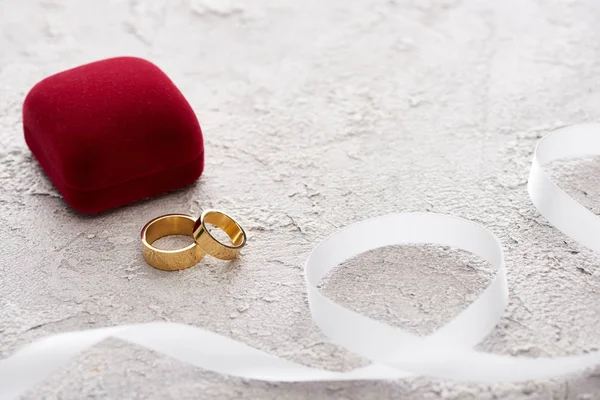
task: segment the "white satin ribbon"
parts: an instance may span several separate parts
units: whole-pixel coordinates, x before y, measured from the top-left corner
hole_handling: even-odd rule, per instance
[[[502,248],[497,238],[483,227],[464,219],[435,213],[403,213],[379,217],[356,223],[337,232],[317,246],[309,256],[304,268],[311,315],[315,323],[332,342],[372,361],[371,365],[346,372],[336,372],[307,367],[263,352],[237,341],[201,328],[181,324],[161,322],[121,326],[53,335],[30,344],[0,362],[0,399],[16,398],[80,352],[109,337],[116,338],[136,344],[210,371],[244,378],[268,381],[378,380],[420,375],[454,380],[486,382],[543,379],[576,372],[600,364],[600,351],[583,355],[552,358],[530,358],[499,355],[477,351],[473,348],[497,325],[508,302],[508,290]],[[468,251],[489,262],[496,271],[494,278],[479,297],[447,324],[428,337],[420,337],[364,316],[341,306],[319,293],[316,285],[333,267],[366,251],[390,245],[426,243],[450,246]],[[554,184],[542,169],[542,165],[555,159],[600,153],[600,125],[584,125],[559,130],[540,140],[534,154],[528,189],[535,206],[556,227],[582,244],[599,252],[600,219],[571,198]]]
[[[552,224],[561,231],[584,246],[600,254],[600,218],[580,204],[557,186],[543,170],[542,166],[555,160],[578,157],[600,155],[600,124],[586,124],[568,127],[555,131],[541,139],[538,143],[534,155],[528,185],[528,190],[533,203],[542,215]]]

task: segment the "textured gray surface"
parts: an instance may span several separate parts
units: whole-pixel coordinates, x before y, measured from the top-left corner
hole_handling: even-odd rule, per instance
[[[331,345],[310,322],[300,267],[312,246],[339,227],[367,217],[396,211],[427,210],[456,214],[483,223],[504,241],[512,299],[504,320],[481,347],[501,354],[556,355],[581,353],[600,344],[600,273],[598,256],[572,242],[546,223],[531,206],[525,186],[532,151],[538,137],[560,125],[600,120],[600,5],[593,0],[560,2],[524,1],[489,2],[470,1],[252,1],[50,1],[2,0],[0,10],[0,358],[49,333],[164,319],[206,327],[267,351],[308,365],[345,369],[365,362]],[[199,116],[206,140],[206,171],[197,185],[94,217],[78,215],[66,206],[29,154],[22,137],[20,115],[22,100],[31,86],[45,76],[79,64],[114,55],[138,55],[156,62],[179,86]],[[221,377],[118,341],[108,341],[85,353],[29,393],[26,399],[165,399],[295,399],[312,398],[351,399],[414,398],[439,399],[600,399],[600,371],[559,380],[511,384],[473,385],[418,378],[405,381],[303,384],[268,384]],[[467,255],[448,249],[405,247],[371,253],[349,262],[345,271],[331,275],[324,289],[340,302],[382,320],[424,333],[433,330],[468,303],[489,278],[485,266]],[[198,213],[204,207],[219,207],[240,218],[249,233],[249,244],[242,258],[230,264],[211,260],[178,274],[151,270],[142,260],[138,240],[139,230],[148,219],[166,212]],[[594,160],[571,162],[552,168],[562,186],[591,209],[600,213],[600,168]]]

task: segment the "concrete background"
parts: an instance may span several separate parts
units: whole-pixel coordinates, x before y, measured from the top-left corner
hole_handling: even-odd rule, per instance
[[[502,323],[480,347],[500,354],[547,355],[576,354],[597,348],[600,341],[600,273],[598,256],[572,242],[540,217],[529,201],[525,186],[533,148],[538,138],[557,126],[600,120],[600,3],[593,1],[504,1],[445,0],[305,1],[56,1],[2,0],[0,10],[0,358],[49,333],[163,319],[202,326],[283,357],[310,365],[342,370],[366,362],[330,344],[310,321],[300,267],[311,248],[334,230],[364,218],[396,211],[427,210],[450,213],[483,223],[504,241],[512,300]],[[137,55],[155,62],[174,80],[195,109],[205,133],[206,167],[203,177],[192,187],[92,217],[77,214],[64,203],[31,156],[23,141],[20,117],[22,101],[33,84],[49,74],[90,61],[117,55]],[[118,341],[108,341],[83,354],[27,394],[26,399],[387,399],[600,399],[600,370],[565,379],[517,384],[462,384],[423,378],[398,381],[303,384],[269,384],[222,377]],[[465,306],[483,287],[490,274],[483,263],[455,250],[420,246],[391,248],[361,256],[330,276],[323,289],[341,303],[384,321],[423,333],[430,332]],[[197,213],[205,207],[218,207],[238,217],[249,233],[249,244],[240,260],[228,263],[207,259],[195,268],[176,273],[159,272],[145,265],[139,249],[138,232],[148,219],[167,212]],[[578,160],[551,167],[560,185],[594,211],[600,212],[600,165],[592,160]]]

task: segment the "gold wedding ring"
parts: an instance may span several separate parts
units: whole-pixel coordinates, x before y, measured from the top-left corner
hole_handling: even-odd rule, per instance
[[[193,217],[182,214],[168,214],[156,218],[148,222],[142,230],[141,236],[143,247],[143,256],[147,263],[153,267],[162,270],[174,271],[188,268],[196,264],[204,257],[205,253],[201,247],[194,243],[184,248],[176,250],[162,250],[151,245],[158,239],[170,235],[184,235],[193,237],[194,225],[196,221]]]
[[[246,243],[246,235],[243,229],[233,218],[222,212],[215,210],[206,210],[196,222],[193,229],[193,236],[197,245],[207,253],[214,257],[221,259],[228,260],[235,258]],[[231,244],[225,244],[216,239],[206,227],[207,223],[217,226],[225,232],[231,240]]]
[[[246,243],[246,235],[243,229],[233,218],[222,212],[215,210],[205,210],[198,220],[188,215],[180,214],[169,214],[158,217],[148,222],[143,228],[141,233],[143,256],[147,263],[157,269],[172,271],[188,268],[198,263],[207,253],[217,258],[227,260],[235,258]],[[194,238],[195,243],[184,248],[176,250],[163,250],[155,247],[151,244],[160,238],[169,235],[186,235]],[[207,228],[206,224],[214,225],[223,230],[231,240],[231,244],[225,244],[215,238]]]

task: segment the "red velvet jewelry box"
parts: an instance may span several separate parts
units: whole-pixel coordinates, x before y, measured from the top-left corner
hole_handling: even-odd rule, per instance
[[[191,184],[202,174],[204,163],[204,153],[202,132],[194,112],[182,94],[164,72],[148,61],[131,57],[118,57],[90,63],[52,75],[35,85],[28,94],[23,105],[23,125],[26,142],[46,173],[67,202],[75,209],[87,213],[96,213]]]

